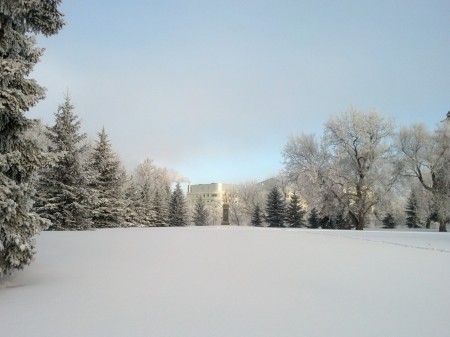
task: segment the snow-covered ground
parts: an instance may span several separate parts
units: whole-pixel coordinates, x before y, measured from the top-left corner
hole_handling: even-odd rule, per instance
[[[37,239],[37,257],[35,262],[25,270],[0,281],[0,336],[17,337],[179,337],[213,337],[356,336],[399,337],[450,336],[450,234],[425,232],[285,230],[227,227],[188,228],[115,229],[86,232],[44,232]]]

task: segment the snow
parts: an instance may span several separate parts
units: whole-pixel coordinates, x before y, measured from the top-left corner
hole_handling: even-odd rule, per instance
[[[1,336],[16,337],[73,337],[88,336],[103,337],[126,336],[185,337],[346,336],[421,336],[446,336],[450,334],[449,304],[450,254],[450,235],[445,233],[394,231],[337,231],[225,227],[145,228],[111,229],[81,232],[45,232],[37,237],[37,258],[31,266],[11,277],[0,280],[0,316]]]

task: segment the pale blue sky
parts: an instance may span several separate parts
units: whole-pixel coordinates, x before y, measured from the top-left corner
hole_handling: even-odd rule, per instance
[[[324,123],[331,114],[342,112],[353,105],[362,110],[376,109],[387,117],[394,117],[399,124],[424,121],[431,127],[445,116],[450,107],[450,0],[413,1],[289,1],[285,0],[235,1],[65,0],[61,7],[68,23],[58,35],[47,39],[39,38],[39,43],[47,49],[33,76],[48,89],[46,100],[40,103],[30,115],[50,123],[66,89],[70,90],[77,113],[83,121],[83,130],[93,137],[104,126],[109,134],[112,144],[126,166],[131,169],[147,157],[188,177],[192,183],[224,182],[229,183],[253,179],[262,180],[276,174],[282,167],[281,151],[289,135],[302,132],[321,133]]]

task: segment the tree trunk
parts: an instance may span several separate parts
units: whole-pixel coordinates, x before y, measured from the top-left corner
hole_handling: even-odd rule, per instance
[[[439,232],[447,232],[446,223],[443,221],[442,220],[439,224]]]
[[[358,222],[356,228],[356,230],[363,230],[365,226],[365,217],[364,213],[360,212],[358,215]]]

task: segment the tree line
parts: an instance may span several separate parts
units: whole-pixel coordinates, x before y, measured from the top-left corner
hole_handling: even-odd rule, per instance
[[[98,133],[98,137],[93,146],[86,141],[87,135],[80,132],[81,124],[77,116],[69,94],[66,94],[64,100],[55,113],[55,124],[49,128],[36,122],[34,135],[37,143],[41,144],[42,148],[52,159],[39,173],[36,188],[36,200],[33,210],[41,217],[48,220],[48,230],[84,230],[94,228],[128,227],[135,226],[182,226],[188,224],[186,200],[179,183],[172,192],[171,174],[167,169],[156,166],[149,158],[145,160],[135,168],[134,174],[128,175],[114,151],[104,128]]]
[[[447,231],[447,225],[450,221],[450,111],[441,121],[437,121],[435,130],[431,131],[422,123],[396,128],[392,120],[384,118],[375,111],[365,112],[352,108],[347,111],[333,116],[325,123],[322,135],[302,134],[290,136],[282,152],[284,169],[278,177],[267,185],[277,185],[268,189],[263,183],[252,182],[238,185],[232,192],[233,197],[230,205],[231,219],[234,224],[262,224],[267,226],[282,227],[292,226],[287,208],[293,201],[300,206],[306,219],[301,226],[313,228],[340,229],[353,229],[361,230],[369,226],[373,227],[394,228],[400,224],[412,228],[430,228],[433,223],[443,232]],[[270,215],[270,208],[278,209],[278,214]]]
[[[321,137],[309,134],[302,134],[290,137],[282,152],[285,167],[284,174],[293,189],[298,191],[310,209],[315,208],[322,216],[336,222],[343,220],[349,227],[361,230],[369,223],[381,223],[388,228],[395,226],[395,215],[399,216],[398,206],[405,207],[404,199],[408,199],[406,205],[408,217],[404,220],[408,227],[424,226],[429,228],[432,222],[437,222],[440,231],[446,231],[446,226],[450,221],[450,111],[444,120],[438,121],[434,131],[430,132],[424,124],[417,123],[397,130],[391,120],[384,118],[374,111],[363,112],[353,108],[345,112],[331,117],[326,123]]]

